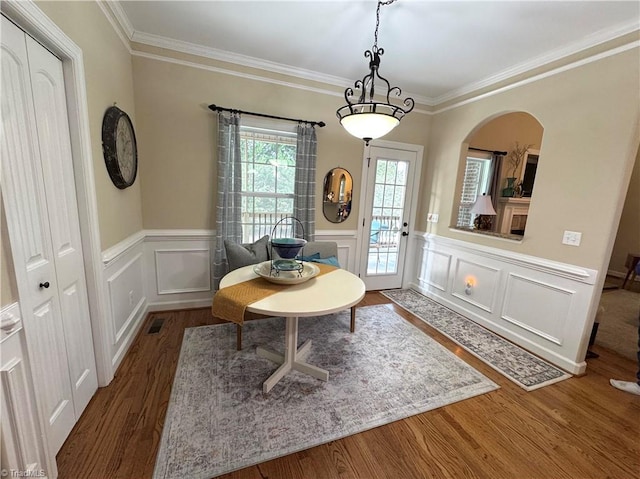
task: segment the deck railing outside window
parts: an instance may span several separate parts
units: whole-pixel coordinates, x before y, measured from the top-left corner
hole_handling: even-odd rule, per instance
[[[374,247],[378,247],[382,246],[391,247],[397,246],[398,242],[398,235],[400,231],[400,218],[396,216],[384,216],[374,215],[372,217],[371,224],[370,245]]]
[[[251,243],[265,235],[271,236],[275,225],[282,219],[292,215],[272,213],[257,213],[243,212],[241,217],[243,236],[243,243]],[[284,222],[278,225],[278,230],[275,232],[277,237],[293,237],[293,233],[291,224]],[[297,237],[301,235],[300,231],[296,230]]]

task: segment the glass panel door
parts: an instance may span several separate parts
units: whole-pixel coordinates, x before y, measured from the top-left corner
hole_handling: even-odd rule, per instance
[[[413,179],[412,173],[416,157],[416,152],[377,147],[372,147],[369,166],[367,174],[366,203],[364,222],[364,233],[361,246],[362,252],[360,274],[368,290],[395,288],[401,287],[409,228],[408,219],[412,217],[410,213]]]

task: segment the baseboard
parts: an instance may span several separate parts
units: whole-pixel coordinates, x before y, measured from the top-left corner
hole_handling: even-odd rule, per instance
[[[617,278],[624,279],[627,273],[628,272],[622,272],[610,270],[608,270],[606,275],[611,276]],[[640,282],[640,275],[636,275],[636,276],[633,280],[633,282]],[[631,278],[629,278],[628,281],[631,281]]]
[[[210,308],[212,304],[212,299],[202,300],[204,299],[197,299],[195,300],[185,300],[161,302],[155,302],[147,305],[147,313],[155,312],[193,309]]]

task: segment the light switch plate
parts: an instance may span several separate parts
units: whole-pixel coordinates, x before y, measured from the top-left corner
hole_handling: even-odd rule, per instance
[[[427,217],[427,222],[438,222],[439,215],[436,213],[429,213]]]
[[[582,233],[580,232],[568,231],[564,231],[564,233],[562,241],[563,244],[575,246],[579,246],[581,242],[581,237]]]

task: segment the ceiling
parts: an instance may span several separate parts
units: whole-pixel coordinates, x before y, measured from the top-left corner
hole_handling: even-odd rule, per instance
[[[445,1],[399,0],[394,4],[381,7],[378,46],[384,49],[379,73],[421,104],[433,105],[504,80],[615,38],[638,31],[640,23],[640,1]],[[373,46],[377,1],[310,1],[237,1],[119,1],[120,21],[126,24],[130,40],[160,46],[175,45],[178,50],[199,52],[208,57],[343,86],[350,86],[368,72],[368,62],[363,53]]]

